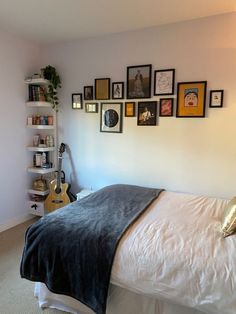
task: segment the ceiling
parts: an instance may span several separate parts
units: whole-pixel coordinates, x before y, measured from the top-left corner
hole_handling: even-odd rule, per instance
[[[13,33],[21,37],[43,44],[53,43],[61,41],[65,41],[73,39],[100,36],[106,34],[117,33],[145,28],[159,25],[172,23],[225,13],[236,11],[236,0],[144,0],[57,0],[0,0],[0,29]]]

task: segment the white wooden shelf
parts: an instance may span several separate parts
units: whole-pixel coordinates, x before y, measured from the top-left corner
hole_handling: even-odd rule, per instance
[[[48,85],[51,83],[47,80],[42,78],[28,78],[30,79],[25,79],[25,81],[24,82],[29,85],[33,84],[34,86],[34,84],[37,85]]]
[[[27,125],[26,127],[30,129],[42,129],[40,130],[47,129],[53,129],[56,127],[53,125]]]
[[[29,151],[33,151],[37,152],[36,151],[40,152],[44,152],[55,151],[55,147],[40,147],[28,146],[27,149]]]
[[[31,189],[30,190],[29,188],[28,193],[33,194],[44,196],[49,194],[50,191],[48,190],[42,191]]]
[[[44,107],[51,108],[52,106],[53,105],[49,102],[43,101],[27,101],[26,104],[27,107],[36,108],[40,108]]]
[[[56,168],[46,168],[46,169],[38,167],[29,167],[28,170],[28,172],[41,174],[45,174],[50,173],[56,171]]]

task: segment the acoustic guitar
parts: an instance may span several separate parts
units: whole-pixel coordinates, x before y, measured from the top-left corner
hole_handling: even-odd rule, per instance
[[[62,156],[65,150],[65,144],[61,143],[59,150],[58,161],[58,169],[56,179],[52,180],[49,185],[49,189],[50,191],[46,199],[44,204],[47,211],[50,212],[62,207],[70,203],[70,199],[67,193],[69,186],[67,183],[62,183],[61,177],[62,167]]]

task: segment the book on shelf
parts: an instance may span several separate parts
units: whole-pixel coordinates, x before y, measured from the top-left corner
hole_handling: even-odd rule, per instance
[[[28,90],[29,88],[29,101],[46,101],[46,95],[47,91],[45,87],[44,86],[34,85],[29,85]]]

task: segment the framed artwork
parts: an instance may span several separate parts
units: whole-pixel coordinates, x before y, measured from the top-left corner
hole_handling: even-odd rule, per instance
[[[95,79],[95,99],[98,100],[109,100],[110,98],[110,78],[97,78],[99,79]]]
[[[148,101],[144,102],[138,102],[138,110],[137,121],[137,125],[144,126],[149,126],[156,125],[157,115],[157,101]]]
[[[97,113],[98,111],[98,103],[85,103],[85,112],[90,113]]]
[[[161,100],[160,98],[159,115],[159,116],[164,117],[169,117],[173,116],[173,98],[162,98]]]
[[[122,103],[118,103],[112,102],[110,103],[101,103],[101,107],[100,126],[100,132],[120,133],[122,132]]]
[[[124,97],[124,82],[113,82],[112,85],[112,99],[123,99]]]
[[[174,94],[175,73],[175,69],[167,69],[163,70],[156,70],[154,73],[154,95],[170,95]]]
[[[93,100],[93,86],[84,86],[84,100]]]
[[[82,93],[73,93],[72,96],[72,109],[81,109],[83,108]]]
[[[135,115],[135,102],[125,102],[125,117],[134,117]]]
[[[131,66],[127,67],[127,99],[146,98],[150,98],[151,96],[151,80],[152,66],[153,65],[149,64],[147,65]]]
[[[223,102],[224,90],[211,90],[210,93],[210,102],[209,107],[214,108],[224,107],[223,106]]]
[[[206,94],[207,82],[205,81],[199,81],[197,82],[182,82],[178,83],[177,90],[177,98],[176,117],[193,118],[201,117],[205,117],[205,106]]]

